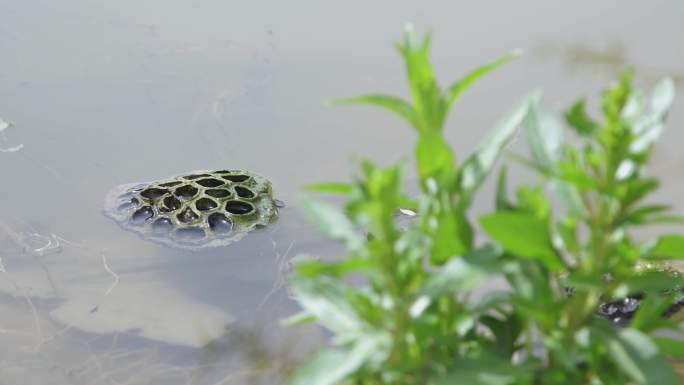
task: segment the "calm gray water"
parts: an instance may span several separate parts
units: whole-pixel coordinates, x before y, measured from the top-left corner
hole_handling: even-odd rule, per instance
[[[305,183],[347,179],[362,156],[387,164],[411,152],[413,132],[392,116],[362,107],[322,108],[322,100],[373,91],[406,94],[402,64],[392,46],[407,21],[434,33],[434,60],[443,81],[452,80],[472,67],[519,47],[527,54],[482,82],[466,95],[450,120],[448,134],[462,160],[502,113],[534,88],[542,88],[549,108],[560,111],[581,94],[594,95],[625,66],[635,65],[641,85],[650,86],[662,75],[673,75],[681,90],[684,80],[684,2],[573,1],[561,4],[545,1],[492,2],[302,1],[285,2],[121,0],[117,2],[0,0],[0,118],[15,124],[0,136],[0,148],[24,145],[18,152],[0,152],[0,384],[210,384],[278,383],[297,360],[325,338],[317,328],[282,328],[277,321],[296,311],[284,281],[294,258],[337,255],[340,249],[315,234],[295,208],[296,195]],[[277,225],[220,250],[197,253],[175,250],[141,240],[101,214],[105,193],[118,184],[159,179],[196,169],[245,168],[272,179],[276,196],[289,204]],[[665,180],[660,196],[682,210],[684,166],[684,96],[677,100],[665,137],[659,145],[653,172]],[[486,192],[475,211],[487,209],[492,197]]]

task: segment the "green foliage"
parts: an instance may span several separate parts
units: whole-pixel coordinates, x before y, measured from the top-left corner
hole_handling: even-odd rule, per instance
[[[682,219],[668,214],[668,206],[644,202],[658,186],[658,181],[642,175],[675,93],[670,80],[658,84],[647,105],[629,73],[603,94],[602,121],[588,116],[583,99],[573,105],[564,116],[576,141],[564,139],[561,123],[543,110],[540,94],[530,95],[503,117],[478,148],[460,164],[443,134],[448,111],[469,86],[516,55],[507,55],[475,70],[445,89],[439,86],[429,61],[430,35],[419,41],[408,28],[404,40],[397,46],[405,62],[410,87],[411,103],[392,96],[374,95],[337,101],[377,105],[402,117],[418,132],[415,159],[422,192],[414,201],[405,195],[403,164],[384,168],[364,161],[361,175],[351,184],[328,183],[309,186],[309,190],[345,196],[345,209],[306,198],[301,206],[321,231],[345,245],[348,256],[336,261],[310,261],[299,264],[291,279],[292,289],[303,310],[291,323],[315,322],[332,332],[331,344],[295,373],[292,384],[511,384],[644,384],[673,385],[679,382],[666,358],[684,358],[684,343],[655,333],[665,328],[679,334],[675,323],[661,316],[680,295],[673,288],[683,286],[681,274],[639,264],[684,258],[684,237],[672,233],[646,242],[632,235],[636,227]],[[488,239],[479,245],[467,212],[479,187],[494,167],[498,157],[522,124],[530,150],[530,158],[517,157],[540,174],[535,186],[518,186],[514,198],[509,198],[505,167],[498,176],[495,211],[478,219]],[[620,329],[595,314],[600,302],[637,293],[645,297],[629,328]],[[401,208],[409,206],[419,213],[408,226],[399,226],[395,217]],[[508,288],[496,290],[488,286],[496,278],[506,280]],[[559,202],[563,208],[555,210],[551,200]],[[566,288],[573,287],[573,296],[567,295]]]

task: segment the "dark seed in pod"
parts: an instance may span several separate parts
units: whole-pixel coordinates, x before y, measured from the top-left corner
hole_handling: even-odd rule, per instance
[[[137,210],[133,213],[131,219],[135,222],[141,222],[151,218],[154,216],[154,212],[152,208],[149,206],[143,206]]]
[[[178,185],[182,183],[181,181],[170,181],[172,182],[168,182],[160,184],[159,185],[159,186],[164,187],[173,187]]]
[[[252,191],[247,188],[240,186],[235,186],[235,190],[237,195],[242,198],[253,198],[255,195]]]
[[[150,188],[143,190],[140,194],[142,197],[153,200],[158,198],[168,193],[168,190],[164,189],[156,188]]]
[[[192,180],[205,177],[209,177],[211,175],[207,174],[197,174],[193,175],[190,175],[182,177],[185,179]]]
[[[166,212],[171,212],[179,209],[182,205],[181,201],[176,198],[172,196],[170,196],[163,199],[163,206],[159,209]]]
[[[219,232],[230,232],[232,228],[232,223],[227,217],[222,214],[218,213],[214,213],[208,216],[208,223],[212,231]]]
[[[214,208],[218,207],[218,204],[214,201],[208,198],[199,198],[195,203],[196,208],[201,211],[205,211],[214,209]]]
[[[231,193],[229,190],[221,189],[207,189],[206,191],[205,189],[205,194],[217,198],[225,198],[231,195]]]
[[[217,179],[209,178],[207,179],[203,179],[196,181],[196,183],[204,187],[217,187],[222,185],[226,183]]]
[[[187,207],[186,209],[181,212],[181,213],[177,215],[177,217],[180,222],[187,223],[192,223],[196,221],[199,217],[199,215]]]
[[[152,227],[155,233],[166,233],[172,230],[173,226],[173,225],[170,219],[162,217],[163,218],[159,218],[153,222]]]
[[[199,190],[196,188],[192,186],[188,185],[184,185],[179,187],[175,189],[174,194],[179,197],[185,199],[189,199],[193,197],[197,194]]]
[[[242,215],[247,214],[253,211],[254,207],[250,204],[246,202],[232,200],[227,202],[226,203],[226,211],[232,214],[238,215]]]
[[[186,228],[181,228],[175,231],[175,235],[180,239],[187,240],[197,240],[202,238],[206,235],[203,229],[196,227],[188,227]]]
[[[238,174],[236,175],[222,175],[222,178],[234,182],[242,182],[250,178],[248,177],[250,176]]]

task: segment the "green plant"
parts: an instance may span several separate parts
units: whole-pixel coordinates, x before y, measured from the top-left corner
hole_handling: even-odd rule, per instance
[[[347,202],[343,211],[327,203],[305,199],[301,204],[318,228],[347,247],[347,257],[337,261],[302,262],[290,279],[296,298],[305,310],[290,323],[315,321],[332,332],[331,347],[323,349],[293,377],[292,384],[575,384],[678,383],[663,356],[682,356],[684,344],[674,339],[652,336],[653,331],[677,326],[661,317],[677,294],[662,295],[662,291],[679,285],[681,278],[662,272],[637,273],[635,266],[640,261],[684,258],[684,238],[669,234],[651,242],[636,242],[628,232],[633,226],[679,218],[664,215],[666,207],[638,204],[658,183],[641,175],[672,98],[672,84],[666,81],[657,88],[649,112],[645,112],[642,94],[632,88],[630,75],[604,94],[604,122],[593,121],[584,110],[584,102],[577,103],[567,114],[567,120],[580,137],[579,147],[563,143],[557,123],[541,110],[537,94],[526,98],[498,123],[476,151],[459,164],[442,133],[448,111],[470,84],[515,57],[513,53],[477,69],[443,91],[437,83],[429,60],[430,36],[419,43],[409,28],[398,48],[405,60],[412,98],[412,103],[391,96],[371,95],[336,102],[374,104],[398,114],[414,127],[418,135],[415,157],[422,192],[415,201],[404,194],[404,164],[383,168],[363,161],[361,175],[353,184],[333,183],[310,186],[311,190],[345,195]],[[523,161],[543,175],[539,186],[519,186],[515,203],[507,199],[505,169],[500,174],[495,212],[479,220],[492,241],[476,247],[467,212],[474,194],[522,123],[533,157]],[[636,293],[646,296],[630,328],[618,329],[594,314],[600,300]],[[402,207],[417,208],[417,221],[402,230],[395,222],[395,213]],[[542,183],[568,208],[555,214]],[[485,290],[494,277],[504,277],[510,286],[505,290]],[[575,288],[573,297],[566,296],[567,284]]]

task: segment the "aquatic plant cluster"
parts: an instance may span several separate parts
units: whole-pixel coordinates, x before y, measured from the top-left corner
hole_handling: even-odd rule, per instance
[[[322,232],[345,245],[348,255],[335,261],[315,260],[300,263],[290,279],[296,299],[304,311],[288,320],[292,324],[315,322],[332,332],[330,343],[294,373],[291,384],[471,384],[646,384],[675,385],[680,383],[670,363],[684,358],[682,331],[671,316],[681,298],[682,275],[663,263],[684,258],[684,236],[667,233],[646,241],[635,235],[634,230],[645,225],[683,222],[664,205],[644,202],[659,187],[659,181],[643,173],[675,95],[671,80],[660,81],[649,97],[634,86],[631,72],[603,92],[600,119],[590,116],[582,99],[570,107],[564,117],[566,127],[543,109],[539,93],[531,94],[505,115],[472,154],[458,162],[442,131],[450,108],[474,82],[517,56],[514,52],[471,72],[445,89],[439,87],[429,60],[431,36],[418,40],[409,28],[397,47],[406,65],[411,101],[385,95],[371,95],[336,101],[340,104],[369,104],[388,110],[412,125],[417,135],[414,158],[422,192],[415,198],[405,192],[406,163],[383,167],[364,160],[359,176],[351,183],[328,183],[309,186],[312,191],[342,195],[347,200],[344,208],[306,197],[301,206]],[[493,211],[472,223],[467,212],[484,179],[492,172],[502,151],[521,129],[529,147],[529,156],[513,155],[512,160],[537,172],[535,184],[517,186],[514,196],[509,198],[505,165],[500,169]],[[418,214],[408,226],[397,226],[395,213],[408,207]],[[493,289],[489,283],[498,278],[508,283],[505,289]],[[615,314],[630,314],[627,321]],[[475,237],[480,228],[485,236]]]

